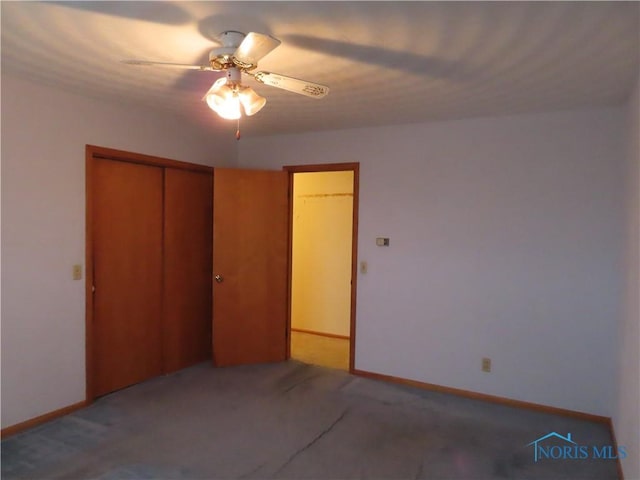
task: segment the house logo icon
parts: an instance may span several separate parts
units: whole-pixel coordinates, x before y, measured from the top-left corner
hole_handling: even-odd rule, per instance
[[[526,445],[534,447],[534,464],[543,459],[558,460],[578,460],[593,459],[614,460],[619,458],[624,459],[627,455],[626,446],[606,445],[580,445],[574,441],[570,433],[564,436],[554,431],[543,436]]]
[[[529,446],[534,446],[534,463],[540,459],[538,454],[540,450],[538,444],[547,440],[551,438],[557,438],[565,442],[569,445],[578,445],[571,438],[571,433],[567,433],[567,436],[565,437],[555,432],[550,433],[545,435],[526,445]]]

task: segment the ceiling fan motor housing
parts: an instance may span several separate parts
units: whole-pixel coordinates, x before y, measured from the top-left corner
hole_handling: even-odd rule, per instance
[[[229,30],[221,33],[218,38],[223,47],[233,48],[234,50],[237,49],[244,39],[246,35],[244,33],[237,31]]]
[[[211,51],[209,55],[209,62],[212,68],[216,70],[223,70],[234,67],[233,55],[245,37],[244,33],[236,31],[225,31],[220,34],[218,38],[222,46]]]
[[[214,70],[222,70],[233,67],[234,65],[232,58],[235,51],[235,48],[224,47],[220,47],[215,49],[210,52],[209,57],[209,62],[211,66]]]

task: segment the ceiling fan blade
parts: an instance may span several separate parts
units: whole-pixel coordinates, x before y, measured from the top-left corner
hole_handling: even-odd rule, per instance
[[[256,80],[267,85],[286,90],[295,93],[318,99],[322,98],[329,93],[329,87],[312,82],[311,82],[270,72],[260,71],[253,75]]]
[[[242,67],[248,68],[257,66],[257,62],[281,44],[280,40],[265,34],[250,32],[245,37],[233,55],[235,63]]]
[[[204,66],[183,64],[164,62],[160,62],[140,60],[132,59],[134,60],[123,60],[122,63],[130,65],[145,66],[155,66],[173,68],[193,70],[204,71],[218,71],[209,66]]]

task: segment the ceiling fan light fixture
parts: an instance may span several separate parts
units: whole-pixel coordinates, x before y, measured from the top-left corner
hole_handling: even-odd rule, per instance
[[[204,98],[210,108],[218,114],[221,118],[232,120],[239,119],[241,115],[240,104],[240,99],[237,90],[227,84],[227,78],[220,78],[215,82],[207,93]]]
[[[238,95],[234,93],[228,97],[222,102],[218,104],[217,108],[214,109],[219,116],[225,119],[231,120],[235,120],[241,118],[240,101]]]
[[[251,76],[259,83],[309,97],[319,99],[327,95],[329,91],[328,87],[320,84],[267,71],[252,71],[257,68],[260,60],[280,45],[281,41],[269,35],[253,32],[246,34],[238,31],[228,30],[221,33],[218,38],[221,46],[209,51],[209,65],[192,65],[169,62],[158,62],[142,60],[127,60],[123,62],[132,65],[159,66],[207,72],[215,71],[222,72],[225,76],[216,81],[202,99],[214,111],[223,119],[239,120],[243,112],[249,117],[257,113],[266,105],[266,99],[255,92],[252,88],[242,85],[242,73]]]
[[[247,116],[251,116],[258,112],[263,108],[266,103],[266,99],[255,92],[252,88],[248,87],[240,87],[239,95],[240,101],[242,105]]]
[[[263,108],[266,103],[266,99],[255,92],[252,88],[243,86],[224,77],[217,80],[212,86],[204,97],[209,107],[221,117],[225,119],[235,120],[241,118],[241,106],[247,116],[252,116]]]

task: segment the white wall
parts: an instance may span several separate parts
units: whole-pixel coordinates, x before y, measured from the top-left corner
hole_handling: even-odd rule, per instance
[[[268,168],[307,163],[360,162],[359,259],[369,261],[369,272],[358,277],[355,368],[606,416],[612,415],[615,388],[617,324],[622,283],[621,251],[623,240],[623,109],[613,108],[317,133],[245,139],[239,144],[239,162],[242,167]],[[489,375],[480,370],[482,356],[492,357],[494,370]],[[376,236],[390,237],[390,248],[375,247]]]
[[[352,171],[294,173],[293,204],[291,306],[291,328],[350,337],[352,258],[353,211],[353,197],[354,175]]]
[[[2,169],[2,341],[1,345],[2,391],[2,427],[8,426],[83,400],[85,396],[85,296],[84,281],[73,281],[71,275],[72,264],[84,264],[85,244],[85,143],[210,165],[236,162],[235,137],[199,130],[182,119],[158,112],[111,104],[74,95],[2,74],[2,143],[1,147]],[[214,158],[213,145],[223,150]]]
[[[637,448],[638,402],[638,344],[623,339],[638,337],[638,316],[633,314],[634,297],[628,299],[619,359],[615,319],[623,313],[619,307],[623,273],[620,259],[625,223],[623,204],[624,147],[623,130],[629,132],[632,167],[638,173],[638,89],[626,112],[621,109],[604,109],[259,138],[244,137],[238,146],[241,166],[256,168],[278,168],[282,165],[361,161],[359,256],[369,262],[369,273],[359,277],[356,358],[356,368],[603,415],[614,415],[617,360],[621,362],[619,415],[615,418],[618,443]],[[2,353],[2,427],[84,400],[84,281],[71,281],[71,264],[84,262],[84,144],[92,144],[206,164],[235,160],[235,141],[187,125],[184,120],[155,112],[88,99],[2,74]],[[633,206],[625,215],[630,232],[637,232],[638,183],[626,200]],[[637,293],[637,264],[627,256],[628,291]],[[493,358],[493,373],[480,373],[480,357]],[[375,236],[391,236],[390,248],[374,247]],[[216,160],[211,153],[213,144],[224,151]],[[631,251],[637,252],[637,237],[630,236]],[[638,467],[625,465],[631,479]]]
[[[626,446],[629,456],[622,463],[626,479],[640,479],[640,266],[640,77],[631,96],[627,108],[627,123],[626,128],[628,147],[626,215],[627,225],[627,242],[625,259],[626,277],[626,293],[620,333],[620,348],[618,354],[619,367],[618,376],[618,405],[613,419],[618,444]]]

